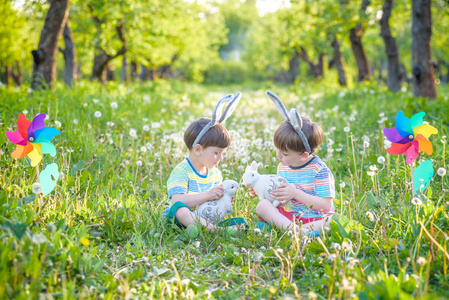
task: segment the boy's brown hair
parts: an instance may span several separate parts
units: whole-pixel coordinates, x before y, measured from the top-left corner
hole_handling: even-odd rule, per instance
[[[231,140],[230,136],[227,130],[221,124],[216,124],[211,127],[201,139],[199,143],[203,148],[212,147],[216,147],[224,149],[228,148],[230,146]],[[195,140],[201,131],[212,119],[206,118],[200,118],[192,123],[187,129],[184,134],[184,141],[189,151],[192,150],[192,146]]]
[[[274,135],[274,144],[276,148],[282,151],[293,151],[303,154],[306,150],[302,141],[300,137],[291,124],[287,122],[283,122],[276,131]],[[308,141],[310,146],[311,152],[310,154],[314,153],[323,141],[323,131],[320,125],[311,121],[311,119],[306,117],[301,117],[303,124],[301,129]]]

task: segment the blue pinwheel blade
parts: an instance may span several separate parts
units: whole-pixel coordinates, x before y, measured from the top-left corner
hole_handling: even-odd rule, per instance
[[[406,137],[413,134],[412,128],[410,126],[410,119],[404,116],[403,112],[401,111],[400,110],[397,114],[395,121],[395,126],[398,132],[402,137]]]
[[[54,136],[60,135],[60,131],[52,127],[47,127],[45,128],[39,129],[34,132],[35,139],[39,138],[43,139],[47,141],[51,141],[52,140]]]

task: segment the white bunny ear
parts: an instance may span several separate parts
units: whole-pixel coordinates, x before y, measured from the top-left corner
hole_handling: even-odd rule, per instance
[[[251,166],[247,166],[245,170],[245,173],[249,172],[253,171],[252,170]]]
[[[238,104],[241,98],[242,94],[240,93],[238,93],[234,98],[227,106],[223,114],[219,120],[218,123],[222,123],[229,117],[230,117],[234,110]]]
[[[213,112],[211,120],[212,125],[214,125],[218,122],[217,121],[221,119],[222,112],[223,108],[223,106],[226,102],[230,102],[233,98],[233,95],[231,94],[229,95],[228,95],[219,100]]]
[[[277,95],[276,95],[270,91],[267,91],[266,94],[269,98],[269,99],[273,101],[273,102],[276,106],[286,121],[290,121],[290,117],[287,110],[282,102]]]

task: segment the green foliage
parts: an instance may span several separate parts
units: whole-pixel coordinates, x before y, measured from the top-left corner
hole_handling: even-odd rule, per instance
[[[447,260],[449,222],[447,199],[448,181],[446,176],[435,175],[419,206],[413,205],[409,183],[410,171],[403,157],[387,155],[381,128],[392,127],[397,110],[403,109],[407,117],[422,110],[426,111],[426,121],[438,128],[439,134],[430,138],[434,148],[432,158],[435,168],[447,168],[448,154],[446,150],[448,127],[447,108],[448,90],[440,87],[440,97],[432,102],[414,98],[408,90],[393,94],[373,83],[342,91],[335,83],[324,86],[316,82],[288,87],[266,84],[266,88],[275,91],[289,107],[296,107],[322,125],[326,137],[317,155],[324,159],[335,175],[336,185],[335,214],[329,230],[321,235],[322,245],[317,239],[308,243],[294,235],[275,230],[255,230],[258,219],[254,212],[257,202],[243,186],[235,196],[235,216],[245,217],[250,226],[247,232],[241,231],[237,237],[229,237],[222,230],[213,235],[200,227],[198,238],[191,240],[182,229],[168,225],[161,215],[167,201],[165,184],[171,170],[186,154],[181,135],[186,124],[196,118],[210,115],[216,100],[229,92],[244,91],[241,103],[226,124],[233,140],[220,167],[225,177],[240,181],[245,166],[250,160],[262,161],[264,173],[274,173],[277,165],[272,144],[272,135],[282,118],[257,84],[220,87],[161,81],[127,86],[109,82],[106,86],[82,81],[77,88],[68,90],[57,84],[54,92],[42,91],[29,95],[26,87],[15,89],[0,86],[0,117],[4,130],[14,130],[17,116],[26,109],[28,119],[40,112],[48,113],[47,126],[60,126],[61,135],[52,140],[58,150],[56,158],[44,157],[43,164],[57,162],[62,173],[56,189],[39,205],[40,198],[31,193],[31,185],[36,180],[35,170],[24,160],[14,160],[9,156],[14,147],[0,134],[0,183],[3,188],[0,192],[0,298],[35,298],[39,297],[94,298],[211,298],[330,297],[372,299],[397,297],[402,299],[448,297]],[[385,157],[385,163],[377,162],[380,155]],[[94,117],[97,110],[103,114],[100,118]]]

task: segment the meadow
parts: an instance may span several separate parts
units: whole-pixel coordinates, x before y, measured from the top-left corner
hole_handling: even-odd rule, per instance
[[[346,89],[316,82],[288,86],[251,83],[224,87],[162,80],[148,83],[124,85],[112,82],[104,86],[82,81],[72,90],[58,84],[53,91],[30,92],[26,85],[19,88],[0,86],[0,224],[0,298],[29,299],[145,299],[150,298],[181,299],[351,299],[432,299],[449,297],[448,265],[449,261],[449,181],[445,175],[449,155],[446,150],[449,119],[449,88],[440,86],[438,99],[431,101],[414,98],[409,86],[394,94],[373,82]],[[336,186],[335,215],[329,231],[322,233],[322,243],[275,230],[258,230],[255,209],[258,199],[252,198],[241,182],[245,167],[253,161],[262,163],[261,173],[275,173],[277,164],[272,137],[282,118],[271,101],[264,95],[266,89],[275,92],[286,104],[320,123],[325,131],[324,143],[317,153],[334,173]],[[239,105],[226,124],[233,141],[219,166],[225,178],[233,179],[242,184],[235,197],[234,216],[245,217],[250,227],[233,238],[222,232],[211,234],[202,229],[198,238],[190,239],[183,230],[168,225],[161,214],[167,202],[166,181],[173,167],[181,161],[187,152],[181,136],[187,125],[198,117],[209,117],[217,101],[226,94],[244,93]],[[10,155],[14,148],[3,133],[16,130],[17,118],[22,112],[31,120],[37,113],[47,113],[46,126],[58,128],[62,133],[51,141],[58,151],[55,157],[45,156],[39,168],[56,161],[61,172],[55,191],[43,198],[32,193],[32,185],[36,180],[36,171],[26,159],[14,160]],[[431,159],[435,173],[428,188],[412,199],[410,169],[403,155],[389,155],[382,128],[393,127],[396,114],[400,109],[408,118],[421,111],[427,112],[424,120],[438,129],[439,133],[430,137],[434,152],[431,156],[421,153],[418,161]]]

